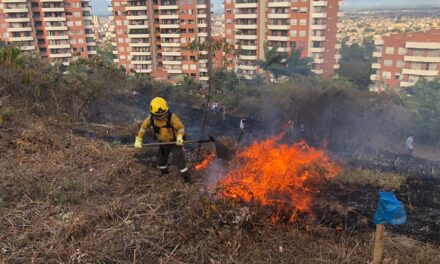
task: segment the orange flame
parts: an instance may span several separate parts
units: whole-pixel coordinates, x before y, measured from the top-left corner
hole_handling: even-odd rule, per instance
[[[195,164],[195,169],[198,170],[205,170],[214,159],[216,157],[214,153],[209,154],[201,163],[200,163],[196,165]]]
[[[286,145],[275,145],[281,137],[280,136],[260,142],[255,142],[249,147],[236,155],[236,164],[219,183],[220,191],[219,195],[224,198],[231,198],[240,201],[256,203],[265,206],[276,208],[276,212],[271,219],[275,222],[278,221],[282,214],[286,213],[290,214],[290,220],[293,220],[298,212],[310,212],[312,204],[314,200],[315,193],[319,192],[319,183],[329,178],[335,177],[341,170],[340,166],[336,165],[325,155],[324,151],[309,147],[304,141],[290,146]]]

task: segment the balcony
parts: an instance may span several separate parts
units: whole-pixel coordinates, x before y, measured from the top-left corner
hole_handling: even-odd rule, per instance
[[[200,76],[199,79],[201,81],[208,81],[209,79],[209,77],[207,76]]]
[[[236,15],[235,13],[235,18],[238,19],[257,19],[257,15],[256,13],[254,14],[243,14],[237,13]]]
[[[150,34],[128,34],[128,38],[134,39],[139,38],[149,38],[150,36]]]
[[[250,40],[257,40],[257,35],[238,35],[238,33],[235,37],[235,39]]]
[[[20,46],[20,50],[25,51],[29,51],[34,50],[36,49],[34,45],[29,45],[31,46]]]
[[[235,28],[238,29],[256,29],[258,28],[256,24],[235,24]]]
[[[61,53],[57,54],[50,54],[49,57],[52,58],[67,58],[72,57],[72,54],[70,53]]]
[[[277,47],[277,52],[289,52],[290,50],[290,48],[288,47]],[[274,47],[269,47],[267,48],[271,49]]]
[[[256,70],[256,66],[254,65],[238,65],[238,69],[247,70]]]
[[[176,33],[172,33],[168,34],[164,33],[161,33],[160,36],[162,38],[180,38],[180,34]]]
[[[48,48],[51,49],[68,49],[70,48],[70,44],[55,44],[53,45],[48,45]]]
[[[323,74],[323,70],[321,69],[312,69],[312,73],[313,72],[318,75],[322,75]]]
[[[181,45],[181,43],[179,42],[162,42],[161,45],[163,47],[180,47]]]
[[[406,48],[423,49],[440,49],[440,43],[438,42],[406,42]]]
[[[284,1],[280,2],[269,2],[268,5],[269,8],[282,7],[290,7],[291,5],[290,1]]]
[[[20,18],[6,18],[5,21],[9,23],[22,22],[30,22],[30,18],[28,17],[24,17]]]
[[[437,77],[439,72],[438,70],[426,70],[408,69],[403,69],[402,73],[405,74],[420,76],[427,77]]]
[[[290,39],[290,37],[288,36],[269,36],[271,35],[267,36],[267,39],[270,41],[289,41]]]
[[[400,83],[400,87],[411,87],[415,85],[415,82],[411,82],[401,81]]]
[[[315,25],[311,25],[311,29],[314,30],[324,30],[326,29],[326,25],[324,23],[323,25],[319,24],[313,24]]]
[[[199,9],[205,9],[208,7],[204,4],[197,4],[196,8]]]
[[[152,71],[151,67],[150,69],[136,69],[134,70],[138,73],[151,73]]]
[[[152,61],[150,60],[133,60],[130,62],[134,65],[147,65],[152,64]]]
[[[30,27],[19,27],[15,28],[7,28],[7,31],[10,32],[28,32],[32,31],[32,28]]]
[[[44,28],[48,31],[63,31],[67,30],[67,26],[47,26]]]
[[[340,68],[340,64],[334,64],[333,66],[333,70],[334,69],[336,70]]]
[[[327,18],[327,13],[312,13],[311,16],[312,14],[312,18]]]
[[[177,29],[179,28],[179,24],[175,23],[177,24],[161,24],[159,25],[160,29]]]
[[[374,45],[379,46],[380,46],[384,45],[384,40],[382,39],[378,39],[374,40]]]
[[[163,20],[166,19],[179,19],[179,15],[177,14],[171,14],[167,15],[159,15],[159,19]]]
[[[322,58],[315,58],[313,62],[317,64],[323,64],[324,63],[324,59]]]
[[[3,12],[8,13],[28,13],[28,9],[25,7],[23,8],[19,8],[3,9]]]
[[[97,53],[97,51],[95,50],[91,51],[88,51],[88,54],[91,55],[96,55]]]
[[[372,66],[373,69],[380,69],[381,68],[381,64],[377,63],[373,63]]]
[[[237,45],[235,46],[237,49],[240,48],[243,50],[257,50],[257,46],[255,45],[243,45],[241,46]]]
[[[182,70],[180,69],[166,69],[167,73],[170,74],[181,74],[182,72]]]
[[[290,29],[290,25],[274,25],[270,24],[272,25],[268,25],[268,29],[271,30],[288,30]]]
[[[207,26],[207,24],[205,23],[197,23],[197,27],[202,28],[206,28]]]
[[[134,43],[129,43],[129,46],[132,47],[146,47],[150,46],[150,45],[149,41],[148,43],[140,42],[132,42]]]
[[[373,81],[378,81],[379,79],[379,75],[375,74],[373,74],[370,76],[370,80]]]
[[[136,11],[143,10],[141,11],[147,10],[147,6],[146,5],[144,6],[126,6],[125,9],[127,11]]]
[[[325,36],[312,36],[311,39],[313,41],[325,41],[326,37],[325,39]]]
[[[255,55],[240,55],[239,58],[241,60],[257,60],[257,56]]]
[[[148,25],[146,24],[142,24],[138,25],[128,25],[127,28],[130,29],[147,29],[148,27]]]
[[[245,8],[243,9],[252,8],[256,8],[258,7],[258,3],[236,3],[234,7],[238,9],[240,9]]]
[[[146,15],[129,15],[131,16],[127,16],[127,20],[147,20],[148,18],[148,16]]]
[[[201,19],[206,18],[207,18],[207,14],[197,14],[197,18],[203,18]]]
[[[178,9],[178,5],[159,5],[158,8],[160,10],[176,10]]]
[[[151,52],[147,51],[142,51],[144,52],[138,51],[140,52],[133,51],[129,54],[132,56],[150,56],[151,54]]]
[[[181,52],[175,51],[162,51],[162,56],[181,56]]]
[[[435,63],[440,63],[440,57],[432,57],[414,56],[405,56],[404,59],[404,61],[415,62]]]
[[[326,50],[325,49],[324,47],[320,47],[316,48],[310,48],[310,52],[315,53],[322,53]]]
[[[164,60],[161,62],[165,65],[181,65],[182,63],[182,61],[174,61],[168,60]]]
[[[43,13],[44,12],[63,12],[66,10],[62,7],[55,7],[51,8],[43,8],[41,9]]]
[[[376,58],[381,58],[382,56],[382,52],[378,51],[374,51],[376,52],[373,52],[372,56]]]
[[[26,0],[3,0],[3,3],[25,3],[28,1]]]
[[[34,40],[32,36],[25,36],[23,37],[10,37],[9,40],[11,42],[15,42],[28,41],[32,41]]]
[[[64,22],[66,21],[66,17],[44,17],[44,21],[47,22]]]
[[[328,5],[328,1],[312,1],[312,6],[317,7],[326,7]]]
[[[286,13],[288,14],[284,13],[270,13],[269,15],[268,13],[268,18],[271,19],[286,19],[290,18],[290,14]]]
[[[51,40],[65,40],[69,39],[69,36],[67,35],[51,36],[50,35],[46,37],[48,38],[46,39]]]

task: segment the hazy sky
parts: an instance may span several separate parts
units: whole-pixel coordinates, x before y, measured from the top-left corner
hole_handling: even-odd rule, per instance
[[[388,6],[411,6],[432,5],[436,5],[440,6],[440,0],[344,0],[344,7],[365,7]],[[109,14],[110,12],[106,10],[109,3],[107,0],[91,0],[93,9],[92,9],[94,14],[102,15],[103,14]],[[211,0],[214,4],[214,11],[217,12],[222,10],[222,4],[223,0]]]

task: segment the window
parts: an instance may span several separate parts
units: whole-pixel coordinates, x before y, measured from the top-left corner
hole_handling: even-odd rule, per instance
[[[430,71],[434,70],[437,70],[438,68],[438,64],[436,63],[429,63],[427,66],[427,70],[432,70]]]
[[[226,34],[232,34],[232,30],[231,29],[227,29],[226,32]]]
[[[81,26],[82,22],[80,21],[75,21],[75,25],[77,26]]]
[[[297,23],[297,19],[291,19],[291,25],[297,25],[298,21]]]
[[[403,61],[397,61],[396,65],[398,66],[396,67],[403,68],[405,66],[405,62]]]
[[[385,51],[386,54],[394,54],[394,47],[387,47]]]
[[[440,55],[440,50],[429,50],[428,53],[428,57],[439,57]]]
[[[75,3],[74,3],[71,5],[75,8],[79,8],[79,3],[77,2]]]
[[[307,13],[307,7],[301,7],[300,9],[300,13]]]
[[[299,36],[301,37],[305,37],[306,35],[306,31],[305,30],[301,30],[300,32],[299,30]]]
[[[116,25],[120,25],[118,26],[122,25],[122,21],[121,20],[117,20],[116,23]]]
[[[395,80],[403,80],[403,76],[399,73],[395,74],[395,78],[394,76]]]
[[[226,23],[229,24],[231,24],[231,19],[226,19]]]
[[[123,60],[127,59],[126,58],[126,56],[124,55],[120,55],[120,59]]]
[[[182,66],[183,70],[188,70],[188,66],[189,65],[185,64]]]
[[[181,38],[181,43],[186,43],[186,38]]]
[[[294,7],[296,8],[293,8],[291,9],[292,13],[298,13],[298,8]]]
[[[84,40],[82,39],[78,39],[78,44],[83,44],[84,42]]]
[[[398,50],[398,54],[401,55],[405,55],[407,51],[405,48],[399,48]]]
[[[74,45],[75,43],[76,45],[76,40],[74,39],[70,39],[70,44]]]
[[[74,17],[81,17],[81,13],[79,12],[74,12]]]
[[[296,37],[297,35],[297,31],[295,30],[291,30],[291,34],[289,34],[293,37]]]
[[[384,66],[389,67],[393,66],[392,65],[392,60],[384,60]]]
[[[307,24],[307,20],[305,19],[300,19],[300,25],[306,25]]]
[[[416,49],[418,50],[413,50],[413,56],[424,56],[424,50]]]
[[[195,64],[191,64],[190,67],[191,70],[196,70],[196,65]]]
[[[67,21],[67,26],[71,27],[72,25],[73,27],[73,21]]]
[[[120,52],[124,52],[125,50],[125,48],[124,47],[120,47],[119,50]]]
[[[420,63],[412,62],[411,65],[411,69],[421,70],[422,64]]]
[[[391,72],[383,72],[383,78],[387,79],[391,79]]]

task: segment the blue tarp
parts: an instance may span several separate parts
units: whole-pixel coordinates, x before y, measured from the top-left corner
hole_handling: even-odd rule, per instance
[[[394,192],[380,192],[379,195],[380,200],[379,200],[374,219],[375,224],[381,224],[385,222],[390,224],[397,225],[403,224],[407,222],[407,217],[405,209],[403,205],[396,197]]]

